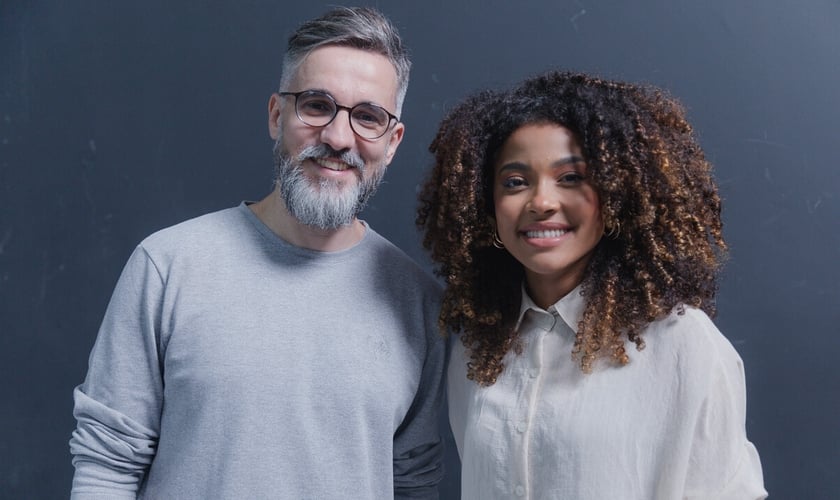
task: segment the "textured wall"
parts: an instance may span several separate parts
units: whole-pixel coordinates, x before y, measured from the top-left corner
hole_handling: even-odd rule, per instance
[[[840,351],[840,167],[840,92],[840,30],[840,3],[829,1],[776,0],[767,2],[645,0],[637,2],[571,0],[460,0],[412,2],[369,1],[394,18],[413,52],[414,68],[403,117],[408,132],[383,186],[363,217],[427,266],[413,222],[416,188],[431,160],[426,149],[445,110],[477,88],[504,86],[541,70],[560,67],[664,86],[683,101],[717,172],[724,199],[725,232],[733,254],[722,281],[717,322],[745,360],[749,394],[748,433],[761,454],[768,491],[776,498],[828,498],[839,490],[840,371],[832,369]],[[271,143],[266,132],[266,100],[276,85],[285,38],[298,23],[322,12],[330,2],[206,1],[200,2],[12,1],[0,1],[0,365],[2,372],[0,459],[0,498],[66,498],[72,472],[67,444],[73,426],[71,390],[83,379],[88,354],[114,283],[134,244],[151,232],[187,218],[264,196],[271,188]],[[457,458],[452,456],[444,498],[457,498]]]

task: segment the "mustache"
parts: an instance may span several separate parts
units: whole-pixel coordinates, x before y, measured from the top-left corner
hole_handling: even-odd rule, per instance
[[[343,151],[336,150],[327,144],[322,143],[317,145],[307,146],[297,155],[297,161],[302,162],[307,159],[322,158],[327,158],[339,160],[360,171],[360,173],[364,173],[365,163],[361,156],[349,150]]]

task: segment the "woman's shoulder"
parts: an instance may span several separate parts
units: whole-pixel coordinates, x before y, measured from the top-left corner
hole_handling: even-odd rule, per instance
[[[652,323],[646,328],[643,337],[647,346],[653,350],[662,351],[678,359],[688,368],[711,370],[713,366],[722,363],[726,365],[741,365],[741,359],[730,341],[718,328],[705,311],[694,307],[682,305],[674,308],[667,316]]]

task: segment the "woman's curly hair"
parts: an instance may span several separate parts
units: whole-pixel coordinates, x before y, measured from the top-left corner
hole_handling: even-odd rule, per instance
[[[640,351],[645,345],[640,333],[649,323],[689,304],[714,316],[717,273],[726,249],[722,235],[721,204],[710,168],[679,103],[658,88],[595,78],[584,74],[552,72],[529,79],[510,91],[484,91],[467,99],[448,113],[430,147],[436,162],[421,192],[416,224],[425,231],[424,243],[447,285],[439,320],[442,331],[459,332],[469,355],[468,377],[482,385],[492,385],[504,368],[503,359],[508,351],[520,351],[516,326],[520,305],[524,267],[505,250],[494,248],[493,163],[506,138],[523,125],[545,123],[559,124],[576,133],[586,161],[588,180],[598,193],[606,232],[595,248],[581,285],[585,306],[572,353],[588,373],[596,357],[608,356],[621,365],[629,362],[624,342],[631,340]]]

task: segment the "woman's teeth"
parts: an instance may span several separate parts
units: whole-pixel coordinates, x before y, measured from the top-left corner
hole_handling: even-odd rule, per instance
[[[557,238],[567,233],[569,231],[565,230],[556,229],[554,230],[526,231],[525,233],[526,237],[531,238]]]

